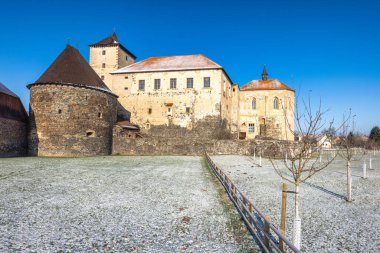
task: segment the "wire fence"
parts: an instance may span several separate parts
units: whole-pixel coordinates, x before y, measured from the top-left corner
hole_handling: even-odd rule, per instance
[[[257,208],[249,200],[236,186],[232,181],[229,176],[212,161],[208,154],[206,154],[206,160],[216,176],[224,187],[229,197],[234,204],[242,218],[247,228],[253,236],[256,241],[264,252],[293,252],[298,253],[302,252],[294,246],[270,221],[270,217],[265,215]]]

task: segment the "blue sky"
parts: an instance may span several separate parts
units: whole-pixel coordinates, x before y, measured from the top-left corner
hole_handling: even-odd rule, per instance
[[[87,60],[89,51],[88,45],[110,35],[115,29],[121,42],[141,60],[151,56],[203,53],[224,67],[234,82],[243,85],[249,81],[260,77],[263,64],[267,65],[269,77],[276,78],[298,90],[301,97],[309,93],[315,102],[322,98],[323,107],[330,109],[327,120],[333,117],[339,122],[344,111],[352,108],[357,120],[357,130],[368,134],[373,125],[380,125],[380,1],[373,0],[349,1],[301,0],[225,1],[196,0],[190,1],[142,1],[118,0],[108,1],[68,1],[7,1],[2,4],[0,35],[0,80],[20,96],[26,106],[29,101],[29,93],[25,86],[38,78],[64,48],[70,36],[72,46],[77,46]]]

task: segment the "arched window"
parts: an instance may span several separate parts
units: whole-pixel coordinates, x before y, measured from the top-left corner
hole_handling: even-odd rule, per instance
[[[274,109],[279,109],[279,101],[277,97],[275,97],[274,100]]]
[[[252,109],[255,110],[256,110],[256,98],[253,98],[252,101]]]

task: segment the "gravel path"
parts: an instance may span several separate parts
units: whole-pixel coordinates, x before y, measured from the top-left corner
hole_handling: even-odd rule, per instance
[[[373,163],[374,170],[369,170],[367,162],[367,179],[361,178],[362,172],[362,162],[353,163],[353,203],[347,203],[343,198],[346,192],[346,173],[344,161],[338,159],[326,169],[313,177],[308,184],[302,184],[300,192],[300,207],[302,222],[302,251],[307,252],[380,252],[380,155],[377,155]],[[246,193],[256,206],[266,214],[270,215],[274,224],[278,227],[280,219],[281,195],[281,186],[282,182],[267,159],[263,159],[263,167],[257,166],[251,157],[241,156],[213,156],[212,158],[231,178],[242,191]],[[294,197],[288,193],[287,237],[292,238],[292,213],[294,209]],[[293,186],[289,185],[289,190],[293,190]]]
[[[64,158],[22,158],[0,159],[0,252],[7,252],[227,252],[258,252],[256,246],[242,224],[234,208],[227,201],[219,184],[204,165],[204,160],[199,157],[124,157],[118,156],[74,159]]]

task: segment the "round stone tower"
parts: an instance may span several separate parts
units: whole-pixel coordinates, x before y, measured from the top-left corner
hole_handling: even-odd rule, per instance
[[[30,104],[29,145],[28,149],[30,155],[47,156],[72,157],[104,155],[112,154],[112,129],[117,119],[117,96],[112,93],[100,78],[76,49],[68,45],[41,77],[34,83],[27,86],[30,90]]]

